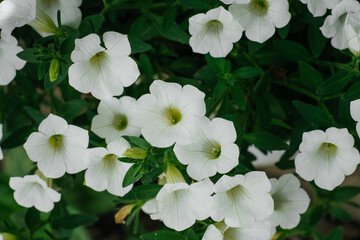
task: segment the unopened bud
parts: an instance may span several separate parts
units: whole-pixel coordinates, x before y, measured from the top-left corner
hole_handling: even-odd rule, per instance
[[[125,223],[124,219],[129,215],[131,211],[136,205],[137,204],[130,204],[128,205],[127,205],[121,208],[115,215],[115,223],[118,224],[123,224]]]
[[[39,31],[53,34],[60,35],[61,33],[61,32],[57,27],[51,18],[45,13],[39,9],[37,7],[36,12],[36,18],[29,23],[27,24],[29,25],[35,29]]]
[[[51,82],[55,81],[58,77],[60,68],[60,63],[58,59],[56,58],[54,58],[51,62],[49,70],[50,82]]]
[[[169,183],[186,183],[186,182],[183,177],[181,173],[177,168],[170,164],[168,164],[166,172],[166,182]]]
[[[148,151],[146,149],[140,148],[129,148],[131,149],[127,149],[122,155],[129,158],[136,159],[145,159],[148,155]]]

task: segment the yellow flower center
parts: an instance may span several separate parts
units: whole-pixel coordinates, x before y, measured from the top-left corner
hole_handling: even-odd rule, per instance
[[[269,5],[267,0],[252,0],[251,3],[250,2],[252,8],[257,12],[261,14],[266,13],[268,9]]]
[[[223,26],[223,25],[220,21],[216,20],[212,20],[208,22],[207,25],[208,32],[216,33],[222,30]]]
[[[92,57],[91,57],[89,61],[91,65],[99,71],[100,71],[102,63],[105,60],[106,56],[106,52],[104,51],[102,51],[97,53]]]
[[[57,134],[58,135],[54,135],[49,138],[48,142],[50,146],[51,147],[56,150],[61,149],[63,146],[63,135]]]
[[[122,114],[117,114],[119,115],[115,115],[115,116],[112,123],[115,128],[120,131],[125,129],[126,128],[128,124],[128,120],[126,116]]]
[[[165,117],[170,121],[168,122],[172,125],[175,125],[180,122],[182,118],[182,114],[181,113],[178,109],[172,107],[168,107],[164,112]]]
[[[209,159],[216,159],[220,157],[221,153],[221,145],[217,142],[211,142],[206,148],[205,150],[206,154]]]
[[[106,155],[104,158],[103,156],[103,161],[106,166],[111,166],[116,162],[118,157],[114,154],[110,154]]]

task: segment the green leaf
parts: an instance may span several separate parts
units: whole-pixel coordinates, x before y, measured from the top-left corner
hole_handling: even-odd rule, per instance
[[[36,129],[32,126],[25,126],[18,129],[14,132],[8,137],[7,137],[1,145],[2,148],[4,149],[13,148],[24,144],[29,135],[34,131],[36,131]]]
[[[287,24],[286,26],[279,29],[277,29],[279,35],[281,39],[285,39],[287,36],[289,32],[290,28],[290,24]]]
[[[243,67],[234,71],[232,74],[234,78],[245,79],[250,78],[254,78],[260,76],[262,74],[262,70],[256,67]]]
[[[146,149],[150,148],[152,146],[144,139],[139,137],[129,136],[124,137],[127,139],[132,146],[139,147]]]
[[[324,81],[320,73],[311,66],[308,64],[304,62],[300,62],[298,63],[299,67],[300,77],[302,84],[308,88],[309,89],[314,90],[318,89],[318,88]]]
[[[343,92],[342,91],[348,84],[352,79],[354,75],[344,72],[340,72],[333,75],[317,88],[316,93],[320,95],[329,95],[339,93]]]
[[[40,220],[40,212],[33,207],[32,207],[28,209],[25,216],[25,222],[28,228],[33,232],[33,230],[35,230],[37,225],[39,224]]]
[[[360,194],[360,187],[350,186],[345,186],[347,187],[343,187],[337,188],[331,192],[330,199],[334,200],[335,201],[346,201],[354,197],[359,194]]]
[[[352,219],[351,215],[345,210],[340,206],[338,205],[330,205],[330,211],[333,216],[338,219],[345,222],[347,221],[351,221]]]
[[[55,227],[59,227],[64,228],[71,229],[84,225],[88,225],[93,223],[97,221],[98,219],[99,218],[95,215],[85,214],[72,214],[57,219],[52,222],[52,225]]]
[[[94,33],[99,33],[101,26],[103,23],[105,19],[103,15],[92,15],[83,19],[78,29],[80,34],[80,37],[83,37],[89,34]]]
[[[76,100],[71,100],[67,102],[60,107],[57,112],[57,114],[65,119],[69,122],[70,122],[81,113],[81,111],[85,108],[87,104],[85,100],[78,99]]]
[[[61,44],[60,47],[60,53],[63,55],[69,54],[74,50],[75,44],[75,39],[78,38],[79,38],[79,32],[75,31],[77,32],[75,32],[67,37]]]
[[[227,85],[225,80],[219,80],[215,86],[213,95],[215,99],[217,99],[223,95],[227,89]]]
[[[136,186],[129,192],[124,196],[123,195],[122,199],[131,200],[135,200],[133,201],[140,200],[148,200],[156,197],[156,196],[162,187],[162,186],[155,184],[146,184],[144,185],[140,185]]]
[[[308,41],[311,51],[315,57],[318,57],[323,51],[326,45],[327,40],[323,35],[320,30],[318,25],[314,24],[312,25],[310,25],[307,35]]]
[[[45,115],[40,112],[40,111],[28,106],[25,106],[24,108],[25,110],[32,119],[38,124],[40,124],[46,117]]]
[[[266,151],[275,150],[281,150],[286,149],[289,147],[288,146],[283,140],[276,136],[270,133],[266,132],[258,132],[254,133],[244,134],[244,139],[248,142],[255,145],[258,148]]]
[[[239,109],[244,111],[245,109],[245,96],[243,91],[240,86],[236,85],[234,85],[231,89],[231,95],[235,103],[239,108]]]
[[[175,232],[164,230],[160,230],[162,231],[158,231],[142,235],[140,237],[141,240],[178,240],[185,240],[185,238],[179,234]]]
[[[180,0],[181,5],[186,8],[195,9],[199,10],[208,9],[212,8],[212,6],[207,2],[209,1],[203,0],[195,0],[197,1],[191,0]]]
[[[345,92],[344,97],[346,99],[350,101],[352,101],[360,98],[360,81],[359,81],[355,83]]]
[[[175,22],[176,17],[177,13],[177,6],[172,6],[166,10],[164,14],[163,29],[167,31],[168,30],[170,29]]]
[[[142,164],[135,164],[131,166],[125,175],[122,185],[124,187],[126,187],[132,184],[140,179],[142,175]]]
[[[300,61],[304,61],[310,58],[311,56],[309,52],[304,46],[297,42],[288,40],[274,40],[274,45],[277,51],[278,51],[286,58],[290,61],[294,61],[295,62]]]
[[[340,226],[339,226],[335,228],[326,236],[325,240],[342,240],[343,238],[343,228]]]
[[[199,238],[195,232],[194,230],[190,229],[189,228],[187,240],[199,240]]]
[[[41,63],[42,61],[38,59],[41,57],[39,52],[38,49],[34,48],[28,48],[26,49],[25,49],[21,52],[17,54],[18,57],[26,61],[26,62],[33,63]]]
[[[149,51],[152,47],[152,46],[134,37],[130,36],[128,36],[129,41],[131,46],[131,52],[132,54],[141,53]]]
[[[231,65],[230,61],[227,60],[223,58],[213,58],[208,53],[205,57],[206,60],[209,66],[217,73],[231,73]]]
[[[326,127],[330,124],[330,120],[328,116],[324,110],[318,107],[295,100],[294,102],[293,100],[293,104],[297,110],[303,117],[305,120],[311,124],[315,124],[317,126],[321,126]]]

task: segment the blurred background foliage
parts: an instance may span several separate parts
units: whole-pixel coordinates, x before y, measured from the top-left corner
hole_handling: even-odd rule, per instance
[[[109,30],[128,34],[132,49],[132,56],[137,63],[141,72],[140,79],[122,94],[138,98],[148,91],[150,85],[154,79],[194,85],[206,94],[207,116],[218,116],[233,121],[238,134],[237,143],[241,149],[240,164],[229,175],[233,175],[255,169],[251,162],[256,158],[246,151],[249,145],[253,144],[263,151],[287,150],[276,167],[285,170],[294,168],[293,156],[298,149],[303,132],[315,129],[325,129],[332,126],[340,128],[346,127],[355,138],[359,150],[359,138],[356,134],[355,123],[350,116],[349,101],[360,98],[359,59],[354,59],[348,50],[340,51],[332,47],[329,40],[323,37],[319,29],[325,17],[314,18],[299,0],[289,0],[292,18],[289,24],[276,32],[274,36],[263,44],[251,42],[244,35],[227,57],[218,59],[193,53],[189,45],[188,18],[198,13],[205,12],[222,4],[217,0],[98,0],[84,1],[81,6],[83,21],[77,31],[62,25],[63,35],[42,38],[28,26],[16,29],[13,33],[25,51],[18,55],[28,62],[23,70],[18,72],[15,80],[7,86],[0,88],[0,121],[4,126],[4,135],[1,145],[6,158],[0,162],[0,231],[17,234],[23,239],[138,239],[173,239],[198,240],[205,229],[207,221],[195,224],[191,229],[178,233],[167,230],[160,222],[152,221],[136,207],[130,214],[125,225],[115,225],[114,214],[124,204],[141,201],[154,197],[159,189],[154,186],[147,196],[139,184],[125,198],[118,198],[105,192],[96,192],[83,185],[85,174],[67,175],[55,181],[62,195],[62,199],[49,214],[40,213],[33,208],[27,209],[18,206],[12,196],[13,192],[8,185],[10,176],[22,176],[35,172],[35,164],[29,160],[22,146],[30,133],[37,130],[38,125],[48,113],[52,112],[64,118],[70,123],[89,130],[92,117],[96,114],[99,101],[88,94],[80,94],[68,84],[67,71],[71,64],[70,55],[74,47],[74,39],[83,37],[91,33],[101,34]],[[354,228],[360,229],[359,223],[343,208],[343,203],[354,206],[359,206],[350,200],[360,192],[360,187],[340,187],[331,193],[313,186],[315,197],[309,210],[305,213],[299,226],[295,229],[281,232],[279,240],[295,234],[307,238],[331,240],[343,239],[343,226],[346,222]],[[150,184],[163,170],[163,151],[154,148],[154,159],[147,158],[140,162],[127,179],[130,183],[142,177],[143,183]],[[60,62],[59,74],[54,81],[50,81],[49,71],[50,63],[55,59]],[[90,147],[105,146],[105,142],[90,131]],[[337,228],[322,230],[316,227],[322,218],[328,219]],[[136,147],[139,139],[133,138],[130,143]],[[356,234],[347,239],[360,239],[360,233]],[[159,231],[156,236],[151,231]]]

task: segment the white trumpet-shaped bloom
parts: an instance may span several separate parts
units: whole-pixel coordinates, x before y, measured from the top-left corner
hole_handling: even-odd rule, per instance
[[[221,6],[217,8],[209,10],[206,14],[201,13],[194,16],[189,19],[189,31],[192,36],[190,39],[189,43],[193,51],[198,53],[205,54],[209,52],[212,57],[224,57],[231,51],[233,47],[233,43],[239,41],[242,35],[243,28],[238,22],[233,20],[231,13],[226,10]]]
[[[68,125],[64,118],[51,114],[41,122],[38,128],[39,132],[35,132],[30,135],[24,145],[24,147],[29,157],[32,161],[36,162],[39,169],[46,177],[53,178],[58,178],[62,176],[67,172],[71,174],[77,173],[85,169],[88,160],[86,151],[89,141],[88,131],[73,125]]]
[[[12,189],[15,190],[14,195],[15,200],[18,204],[27,208],[34,207],[40,211],[45,212],[50,212],[54,206],[54,202],[59,202],[61,197],[59,193],[52,189],[47,186],[46,182],[36,175],[28,175],[23,178],[19,177],[11,177],[9,184]]]
[[[295,157],[295,170],[302,178],[308,181],[315,180],[315,184],[321,188],[328,190],[332,190],[344,181],[345,175],[349,175],[353,173],[360,162],[360,156],[358,150],[354,148],[354,140],[346,128],[340,129],[332,127],[326,130],[325,132],[321,130],[315,130],[304,133],[299,149],[300,153]]]
[[[1,39],[0,40],[0,86],[9,84],[15,77],[16,75],[16,70],[19,70],[23,68],[26,63],[27,62],[23,60],[18,57],[17,58],[17,54],[23,50],[22,48],[18,46],[18,43],[16,39],[12,36],[11,35],[8,41]],[[1,19],[1,15],[0,13],[0,17]]]
[[[358,135],[360,136],[360,99],[356,99],[358,100],[351,101],[350,104],[350,112],[353,119],[357,122],[356,129]]]
[[[332,10],[330,15],[326,17],[324,23],[320,29],[323,35],[327,38],[331,38],[331,43],[333,47],[342,50],[348,48],[348,43],[347,36],[345,32],[345,27],[348,23],[353,26],[359,26],[360,22],[360,5],[358,1],[354,0],[343,0],[337,4]],[[344,24],[346,20],[347,24]]]
[[[81,12],[79,8],[82,2],[82,0],[70,0],[72,1],[66,0],[36,0],[37,5],[37,9],[38,8],[50,17],[53,21],[53,22],[57,23],[57,13],[60,9],[61,17],[61,24],[64,25],[69,26],[73,28],[77,28],[79,25],[81,21],[81,16],[82,16]]]
[[[315,18],[316,17],[323,16],[326,12],[327,9],[332,9],[336,4],[340,2],[340,0],[299,0],[303,3],[308,5],[307,6],[309,10]]]
[[[204,117],[199,120],[200,130],[198,134],[198,139],[192,143],[187,145],[182,145],[178,143],[175,144],[174,151],[179,161],[183,164],[188,165],[187,172],[192,179],[199,180],[213,176],[218,172],[224,174],[228,172],[238,165],[239,150],[238,146],[234,143],[236,139],[236,131],[232,122],[221,118],[216,118],[210,121],[208,118]]]
[[[245,239],[245,240],[249,239],[254,240],[270,240],[275,231],[273,226],[267,221],[256,222],[256,223],[249,227],[240,227],[236,228],[228,227],[225,223],[221,222],[209,225],[204,234],[202,240],[240,240]]]
[[[250,145],[247,150],[250,153],[256,157],[256,160],[251,163],[256,167],[265,167],[274,166],[275,163],[279,162],[282,156],[285,152],[285,150],[275,150],[270,152],[270,151],[265,154],[260,150],[253,145]]]
[[[348,24],[348,21],[345,21],[345,31],[347,42],[347,46],[350,51],[356,56],[360,56],[360,28],[357,29],[355,28],[350,24]]]
[[[180,231],[184,230],[194,224],[196,220],[203,220],[209,217],[212,198],[211,195],[214,191],[214,184],[208,179],[189,185],[185,182],[175,183],[168,183],[164,185],[157,195],[156,199],[158,206],[158,212],[151,214],[151,218],[155,220],[162,220],[167,227]]]
[[[137,102],[138,114],[141,126],[142,126],[141,132],[144,137],[152,146],[159,147],[168,147],[172,145],[176,142],[182,144],[187,144],[192,143],[193,138],[195,138],[199,125],[199,118],[204,116],[206,111],[204,99],[205,94],[189,84],[183,87],[176,83],[169,83],[159,80],[155,80],[150,87],[150,94],[146,94],[140,97]]]
[[[98,108],[98,115],[93,118],[91,126],[91,130],[97,135],[102,138],[105,138],[107,143],[121,138],[121,136],[140,136],[141,134],[140,127],[137,118],[138,118],[136,108],[136,100],[131,97],[125,96],[118,99],[113,97],[109,100],[104,100],[100,101]]]
[[[289,4],[287,0],[252,0],[245,4],[232,4],[229,8],[230,12],[236,21],[242,26],[245,31],[246,37],[251,40],[262,43],[275,34],[275,28],[281,28],[287,25],[290,20],[291,16],[289,12]]]
[[[0,124],[0,142],[2,140],[3,134],[3,126],[4,125]],[[3,158],[3,153],[1,149],[1,146],[0,149],[0,160],[4,159]]]
[[[234,4],[232,3],[241,4],[246,4],[250,2],[252,0],[219,0],[226,4]]]
[[[285,174],[278,179],[270,178],[271,186],[271,194],[274,201],[274,212],[268,220],[274,226],[280,225],[281,228],[286,229],[291,229],[295,227],[299,224],[300,220],[300,214],[304,213],[307,209],[310,203],[310,199],[308,195],[300,186],[300,181],[292,174]]]
[[[211,216],[215,221],[220,221],[224,220],[225,224],[231,227],[251,227],[256,222],[261,221],[269,217],[274,212],[274,203],[270,193],[271,185],[269,180],[264,172],[254,171],[255,172],[250,172],[244,175],[237,175],[230,177],[225,175],[221,177],[215,185],[215,194],[213,197],[213,212]]]
[[[23,26],[35,19],[36,15],[36,0],[5,0],[0,3],[0,19],[1,39],[6,41],[10,41],[12,32],[15,28]]]
[[[132,85],[137,79],[140,74],[139,70],[135,61],[130,57],[131,49],[127,36],[116,32],[105,32],[103,35],[103,40],[105,48],[100,45],[101,41],[99,36],[95,34],[91,34],[83,38],[75,40],[75,48],[71,55],[71,59],[74,63],[69,67],[69,84],[77,90],[83,93],[90,93],[96,98],[103,100],[109,100],[113,96],[121,95],[125,87]]]
[[[125,139],[121,138],[120,139],[112,142],[107,145],[107,148],[99,148],[101,147],[90,149],[88,150],[89,154],[89,161],[88,168],[85,174],[85,179],[86,185],[97,191],[102,191],[106,190],[110,193],[117,196],[123,196],[132,189],[133,185],[132,184],[124,188],[122,184],[126,173],[132,165],[132,164],[119,161],[118,158],[121,158],[123,153],[126,149],[130,148],[130,145]]]

